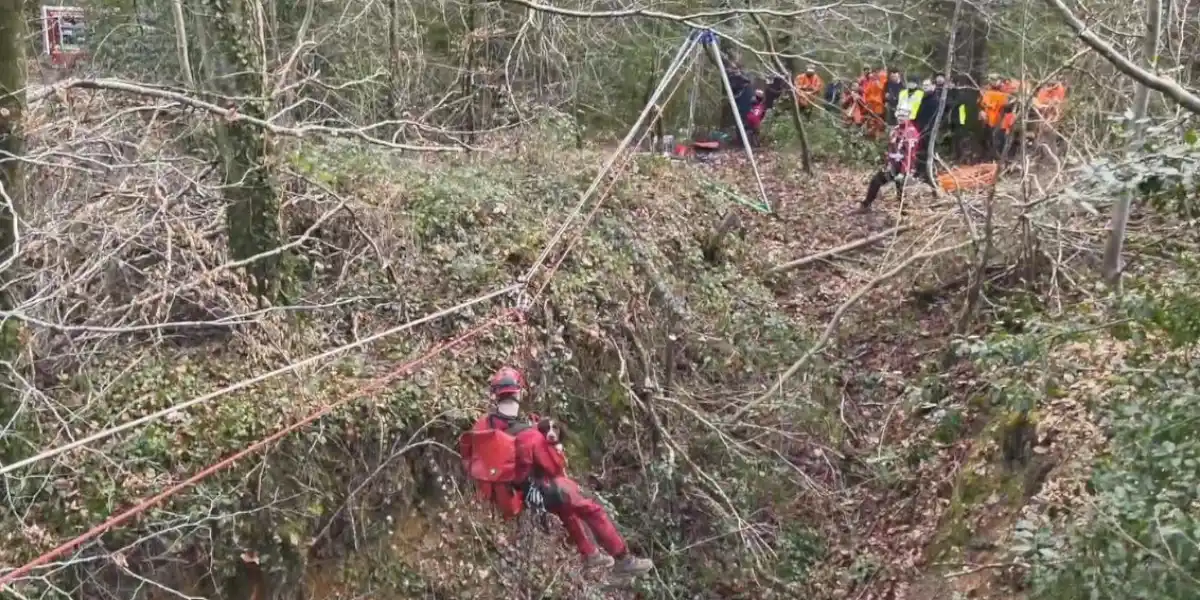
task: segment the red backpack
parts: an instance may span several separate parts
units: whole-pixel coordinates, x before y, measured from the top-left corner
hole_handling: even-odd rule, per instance
[[[523,510],[523,497],[516,481],[517,459],[516,435],[532,426],[520,421],[509,424],[507,429],[495,427],[496,415],[488,415],[460,437],[459,446],[467,475],[474,481],[479,498],[493,504],[505,518],[516,517]]]

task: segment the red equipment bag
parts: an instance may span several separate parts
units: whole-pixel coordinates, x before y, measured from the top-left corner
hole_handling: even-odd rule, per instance
[[[475,483],[479,498],[493,504],[506,517],[516,517],[523,508],[523,498],[516,481],[517,457],[516,435],[530,426],[525,423],[514,423],[507,429],[496,428],[493,422],[495,415],[489,415],[486,419],[482,419],[460,437],[459,444],[466,472]]]

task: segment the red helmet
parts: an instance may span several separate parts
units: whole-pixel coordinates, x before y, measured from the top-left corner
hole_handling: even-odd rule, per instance
[[[514,368],[510,367],[503,367],[494,374],[489,381],[490,390],[493,395],[500,397],[515,394],[523,390],[524,384],[521,372]]]

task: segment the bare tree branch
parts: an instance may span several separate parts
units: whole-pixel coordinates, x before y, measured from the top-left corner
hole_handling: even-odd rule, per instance
[[[1160,76],[1138,66],[1108,42],[1089,30],[1087,25],[1065,4],[1064,0],[1047,0],[1051,7],[1056,9],[1081,40],[1110,62],[1115,68],[1144,86],[1162,93],[1194,114],[1200,115],[1200,96],[1186,89],[1173,79]]]
[[[420,127],[418,123],[405,120],[382,121],[358,128],[341,128],[318,125],[301,125],[294,127],[286,127],[261,119],[242,114],[234,108],[226,108],[179,92],[151,87],[116,79],[69,79],[31,91],[27,98],[31,104],[58,92],[72,88],[117,91],[146,97],[169,100],[190,107],[206,111],[231,121],[245,121],[273,133],[293,137],[303,137],[315,134],[335,137],[356,138],[372,144],[392,149],[425,152],[461,152],[468,148],[464,143],[457,146],[427,146],[397,143],[372,136],[370,132],[390,126],[401,125]]]

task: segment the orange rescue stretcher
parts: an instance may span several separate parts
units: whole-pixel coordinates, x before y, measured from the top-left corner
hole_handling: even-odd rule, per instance
[[[995,180],[998,167],[997,163],[984,163],[981,164],[955,167],[937,177],[939,186],[947,192],[953,192],[959,190],[971,190],[983,188],[991,185]]]

